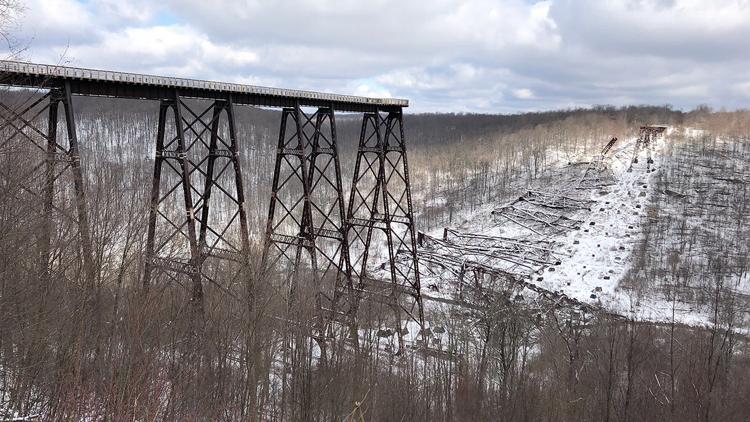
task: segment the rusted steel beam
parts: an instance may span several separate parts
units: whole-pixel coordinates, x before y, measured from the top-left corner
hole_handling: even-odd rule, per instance
[[[11,61],[0,61],[0,85],[7,85],[29,87],[61,87],[67,83],[73,95],[100,96],[157,100],[170,100],[175,89],[179,89],[183,98],[194,98],[228,100],[231,96],[235,104],[240,104],[275,107],[294,107],[297,103],[301,106],[328,107],[341,111],[362,112],[379,110],[399,110],[403,107],[408,107],[408,99],[375,98],[238,84],[230,83],[151,75]]]

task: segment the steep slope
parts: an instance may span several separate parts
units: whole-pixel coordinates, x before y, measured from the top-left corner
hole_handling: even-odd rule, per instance
[[[720,155],[699,155],[673,154],[675,150],[689,150],[697,144],[697,131],[672,128],[641,149],[637,138],[617,142],[609,152],[583,162],[560,166],[554,186],[539,186],[518,198],[499,204],[488,204],[456,227],[423,235],[420,251],[424,290],[427,296],[462,302],[468,289],[501,292],[509,299],[537,302],[540,294],[550,300],[554,297],[578,307],[590,307],[639,320],[662,322],[673,321],[690,325],[708,325],[728,311],[723,310],[729,302],[737,309],[747,309],[748,278],[744,261],[734,263],[718,283],[705,283],[694,287],[685,282],[679,292],[664,288],[674,285],[664,282],[664,268],[668,266],[668,256],[686,244],[679,237],[670,238],[671,227],[658,224],[683,221],[691,230],[741,240],[745,229],[740,223],[747,214],[746,207],[735,211],[731,224],[718,227],[709,223],[707,214],[684,215],[676,202],[660,208],[664,195],[686,201],[689,196],[674,193],[665,187],[682,176],[686,168],[698,163],[699,156],[710,163],[703,166],[713,168]],[[724,165],[732,166],[740,179],[706,174],[698,177],[706,189],[723,191],[726,183],[745,193],[744,166],[747,147],[746,142],[735,156],[724,155]],[[732,325],[747,325],[747,313],[733,313]],[[708,261],[709,242],[703,242],[697,260]],[[668,241],[653,246],[654,234],[660,232]],[[718,207],[735,209],[740,205],[719,203]],[[734,255],[748,256],[738,250],[747,245],[736,245]],[[712,144],[726,150],[727,141]],[[652,254],[666,259],[645,259]],[[733,198],[744,205],[744,196]],[[664,250],[663,244],[671,245],[671,251]],[[712,204],[707,194],[704,203]]]

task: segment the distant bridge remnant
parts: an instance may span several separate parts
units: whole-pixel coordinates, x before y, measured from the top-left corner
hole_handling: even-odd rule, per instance
[[[188,282],[191,301],[202,304],[203,287],[209,276],[202,270],[209,258],[249,264],[250,245],[241,167],[238,152],[244,146],[235,129],[235,108],[242,105],[281,108],[281,120],[263,252],[264,271],[285,260],[294,278],[301,268],[301,255],[309,255],[309,269],[319,284],[322,277],[336,278],[334,293],[319,291],[318,304],[354,318],[360,299],[372,295],[383,297],[394,310],[399,321],[405,316],[424,326],[414,224],[402,110],[409,105],[407,100],[363,97],[178,78],[0,60],[0,84],[38,92],[15,104],[0,102],[0,150],[23,142],[23,160],[38,160],[29,167],[46,175],[38,190],[22,186],[25,193],[40,198],[45,223],[39,258],[45,267],[53,265],[49,252],[56,186],[63,171],[71,173],[77,215],[67,214],[78,228],[79,252],[89,277],[96,277],[73,104],[75,95],[160,101],[145,255],[144,289],[165,276],[181,284]],[[363,113],[362,128],[349,200],[345,208],[334,112]],[[385,287],[372,292],[367,267],[373,262],[374,232],[381,233],[387,247],[390,280]],[[229,220],[221,220],[211,211],[217,195],[225,196],[231,208]],[[67,129],[66,146],[59,141],[57,110],[62,103]],[[408,262],[396,260],[396,253],[410,255]],[[349,307],[343,312],[335,308],[345,301]],[[297,280],[291,280],[290,301]],[[25,154],[35,146],[34,155]]]
[[[664,134],[669,127],[665,125],[645,125],[640,127],[639,137],[634,148],[634,154],[628,171],[631,171],[633,163],[638,163],[638,156],[641,150],[645,148],[647,152],[647,164],[650,171],[650,166],[653,162],[651,147],[652,149],[652,142],[655,138]]]

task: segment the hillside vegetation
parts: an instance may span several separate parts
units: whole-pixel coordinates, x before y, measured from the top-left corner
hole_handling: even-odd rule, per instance
[[[16,139],[2,144],[0,196],[0,419],[29,417],[45,420],[299,420],[654,421],[746,421],[750,394],[750,351],[747,340],[748,294],[748,161],[750,150],[750,112],[675,111],[667,107],[597,108],[506,116],[437,114],[404,117],[417,225],[424,234],[439,236],[445,227],[477,232],[499,224],[482,213],[511,202],[529,190],[561,186],[563,174],[577,179],[579,160],[590,161],[613,136],[626,143],[637,138],[640,124],[668,124],[675,130],[655,153],[655,172],[629,174],[648,178],[651,193],[636,198],[642,203],[616,287],[633,298],[651,299],[706,316],[693,321],[667,316],[657,320],[601,306],[570,294],[572,306],[553,305],[543,312],[503,290],[489,292],[483,308],[431,307],[433,345],[394,355],[392,332],[364,332],[357,351],[344,333],[334,339],[326,355],[307,334],[280,320],[286,302],[275,291],[275,275],[261,280],[252,269],[210,267],[213,283],[206,283],[204,311],[198,317],[188,304],[188,292],[177,283],[162,283],[145,294],[141,288],[158,103],[75,98],[96,267],[96,280],[86,281],[78,241],[70,183],[58,187],[50,274],[42,272],[39,251],[43,225],[43,203],[24,188],[44,187],[39,173],[31,170],[45,155]],[[270,110],[239,108],[237,127],[255,262],[265,226],[280,114]],[[355,116],[337,116],[345,193],[349,188],[360,122]],[[26,102],[28,93],[4,92],[6,102]],[[302,293],[314,290],[309,274],[300,280]],[[11,128],[3,127],[1,139],[10,139]],[[570,257],[572,253],[556,249],[552,252]],[[555,285],[539,285],[556,293]]]

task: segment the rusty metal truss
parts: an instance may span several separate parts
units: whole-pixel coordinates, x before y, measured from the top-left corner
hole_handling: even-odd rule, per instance
[[[175,90],[173,99],[162,101],[160,106],[146,248],[146,262],[143,282],[146,289],[159,272],[180,285],[185,285],[185,279],[189,279],[192,301],[201,305],[203,293],[203,280],[214,281],[204,270],[204,264],[210,259],[234,261],[242,265],[248,264],[249,243],[247,222],[232,99],[211,101],[209,105],[186,102]],[[211,201],[217,195],[224,196],[232,206],[228,209],[216,210],[212,213]]]
[[[380,301],[392,307],[398,322],[408,318],[424,328],[424,320],[420,286],[419,266],[416,251],[416,238],[406,150],[403,128],[403,117],[401,111],[385,113],[364,113],[347,214],[346,225],[349,238],[352,269],[359,283],[353,288],[355,295],[350,302],[349,312],[355,314],[361,299]],[[380,258],[372,252],[378,237],[385,243],[387,250],[386,264],[378,271],[369,267]],[[409,259],[396,260],[397,253]],[[403,333],[400,325],[397,329],[401,339]]]
[[[73,103],[69,84],[65,83],[60,87],[42,94],[38,92],[27,93],[12,104],[0,103],[0,132],[2,136],[0,151],[6,159],[23,164],[25,172],[19,177],[2,172],[4,187],[18,200],[31,208],[41,211],[41,225],[37,241],[41,275],[45,279],[54,268],[59,276],[78,259],[72,258],[80,256],[83,273],[89,283],[93,283],[96,277],[88,215]],[[64,250],[52,251],[51,242],[53,236],[61,240],[58,244],[65,245],[77,238],[76,247],[79,251],[71,253]],[[57,131],[60,107],[63,111],[66,130],[63,134]],[[66,225],[56,223],[58,217],[76,226],[73,232],[65,229]],[[69,202],[75,203],[75,212],[69,209]],[[73,201],[68,199],[72,187]]]
[[[602,159],[596,159],[589,164],[574,188],[581,190],[585,190],[600,189],[609,187],[616,183],[615,177],[608,163]]]
[[[647,153],[647,158],[648,170],[653,162],[652,155],[653,141],[659,136],[663,136],[667,129],[667,126],[659,125],[640,126],[639,136],[636,142],[632,159],[628,171],[632,171],[632,165],[638,163],[638,158],[642,150],[645,149]]]
[[[0,84],[27,87],[60,87],[68,83],[70,95],[88,95],[135,99],[166,100],[172,99],[175,90],[179,90],[182,98],[225,99],[231,96],[236,105],[251,105],[273,107],[292,107],[296,104],[314,107],[332,107],[338,111],[359,112],[381,110],[398,110],[409,105],[408,99],[376,98],[289,89],[190,79],[167,76],[140,74],[54,65],[0,60]]]
[[[555,193],[548,193],[529,191],[512,202],[493,210],[491,214],[503,221],[507,221],[516,225],[521,229],[526,231],[528,235],[533,235],[545,237],[580,228],[583,221],[569,217],[577,211],[588,207],[586,201],[573,198]]]
[[[440,296],[424,295],[425,299],[462,307],[480,319],[499,312],[515,312],[521,309],[530,310],[540,315],[561,311],[588,314],[602,311],[597,307],[571,298],[560,292],[555,292],[539,286],[531,281],[531,273],[522,265],[508,267],[500,255],[492,259],[484,259],[480,256],[471,252],[464,254],[460,252],[467,249],[466,244],[500,245],[508,243],[509,239],[465,233],[449,229],[447,238],[441,240],[422,235],[424,246],[419,252],[425,276],[439,279],[444,290],[436,289]],[[548,248],[554,246],[546,242],[520,242],[517,256],[509,249],[506,257],[512,257],[517,262],[525,261],[540,268],[559,263]]]
[[[593,158],[586,168],[583,175],[578,181],[576,188],[586,190],[604,188],[615,184],[615,177],[609,165],[608,158],[608,154],[619,138],[613,137],[604,147],[600,153]]]
[[[480,263],[490,263],[497,268],[515,274],[530,274],[537,271],[544,266],[559,262],[559,259],[554,252],[554,245],[546,240],[536,241],[524,239],[515,239],[461,232],[454,229],[444,228],[443,239],[438,239],[421,232],[419,234],[420,257],[426,254],[437,256],[450,256],[458,259],[468,258]]]
[[[301,281],[300,274],[306,271],[310,276],[315,298],[315,320],[313,324],[319,337],[325,334],[325,322],[329,320],[322,311],[338,312],[335,294],[337,285],[346,285],[351,273],[348,242],[344,222],[344,201],[334,112],[331,107],[321,107],[311,114],[307,114],[298,105],[292,108],[285,108],[282,112],[262,261],[263,274],[268,275],[270,270],[279,266],[285,266],[287,270],[283,288],[287,297],[287,306],[291,309],[296,303],[298,285]]]
[[[0,105],[3,131],[13,132],[0,147],[13,147],[16,140],[28,137],[44,159],[28,173],[45,180],[19,190],[41,198],[40,207],[46,216],[56,209],[75,223],[81,251],[77,255],[93,281],[95,269],[71,95],[156,100],[160,102],[142,284],[145,289],[167,279],[187,288],[191,302],[202,308],[204,292],[209,284],[233,296],[231,287],[218,285],[213,274],[250,266],[250,245],[234,111],[235,104],[282,108],[279,140],[260,273],[283,266],[289,270],[285,294],[291,307],[295,302],[300,275],[310,273],[304,290],[316,309],[314,334],[323,335],[330,321],[342,318],[355,326],[360,303],[379,300],[393,308],[397,325],[410,320],[424,327],[414,222],[402,114],[408,100],[360,97],[49,65],[0,61],[0,84],[36,92],[33,102],[17,106]],[[334,110],[364,113],[355,168],[348,205],[345,201],[338,149]],[[75,213],[53,203],[61,174],[69,174],[74,197]],[[49,249],[53,220],[46,219],[39,255],[46,265],[53,261]],[[57,109],[63,104],[68,132],[67,143],[57,141]],[[46,113],[48,130],[37,129]],[[315,108],[308,114],[301,107]]]

